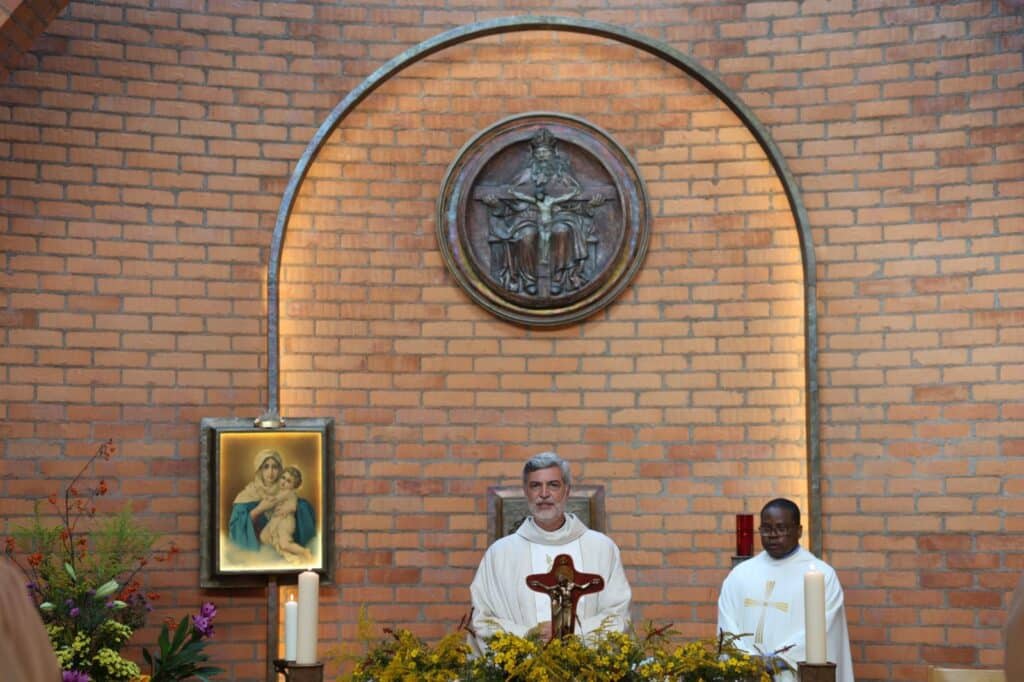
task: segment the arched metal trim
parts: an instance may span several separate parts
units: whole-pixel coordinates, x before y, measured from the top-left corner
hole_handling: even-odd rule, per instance
[[[583,19],[565,17],[517,16],[484,21],[443,32],[396,56],[377,69],[338,103],[319,127],[299,160],[284,192],[272,236],[267,281],[268,309],[268,411],[261,419],[271,423],[279,417],[279,272],[286,229],[300,187],[317,155],[330,135],[352,110],[385,82],[406,68],[440,51],[467,41],[498,34],[542,30],[563,31],[597,36],[632,46],[671,64],[702,84],[716,95],[736,114],[758,142],[782,182],[798,232],[801,248],[804,281],[805,379],[806,435],[808,478],[808,515],[811,521],[810,550],[821,555],[823,534],[821,520],[821,468],[819,442],[817,358],[816,280],[814,252],[808,218],[796,182],[775,142],[750,109],[717,76],[689,57],[668,45],[621,27]]]

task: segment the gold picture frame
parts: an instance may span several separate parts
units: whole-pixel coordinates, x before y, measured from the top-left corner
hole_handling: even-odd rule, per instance
[[[296,574],[304,570],[314,570],[329,578],[333,571],[333,419],[294,419],[278,429],[255,428],[249,419],[202,419],[201,430],[201,479],[200,558],[202,587],[246,587],[266,582],[267,576]]]

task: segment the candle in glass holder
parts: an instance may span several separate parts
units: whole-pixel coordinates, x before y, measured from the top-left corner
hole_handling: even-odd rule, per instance
[[[736,552],[737,556],[748,557],[753,555],[753,514],[736,514]]]

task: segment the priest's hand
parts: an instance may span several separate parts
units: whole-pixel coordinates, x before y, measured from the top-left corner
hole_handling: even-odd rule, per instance
[[[786,659],[776,653],[762,655],[761,658],[767,671],[771,674],[774,675],[786,670],[795,670]]]
[[[545,621],[540,623],[539,623],[529,630],[526,634],[527,638],[535,637],[546,638],[551,637],[551,621]]]

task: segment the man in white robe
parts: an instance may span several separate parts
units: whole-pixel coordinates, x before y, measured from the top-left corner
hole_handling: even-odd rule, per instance
[[[806,659],[804,619],[804,575],[812,566],[825,576],[826,658],[837,665],[836,682],[854,682],[853,670],[844,605],[843,591],[834,569],[798,545],[802,531],[799,507],[789,500],[780,498],[771,501],[762,509],[760,533],[764,551],[734,567],[723,583],[718,603],[718,631],[743,636],[735,642],[738,647],[751,653],[768,657],[781,670],[772,678],[777,682],[796,682],[798,663]]]
[[[570,493],[571,477],[568,463],[553,453],[543,453],[528,460],[523,470],[523,484],[530,515],[514,533],[498,540],[488,548],[471,585],[473,644],[478,651],[482,651],[488,638],[502,630],[523,637],[532,631],[546,638],[551,632],[551,602],[548,594],[534,591],[526,585],[527,575],[549,572],[555,557],[561,554],[571,555],[576,571],[601,575],[605,585],[604,590],[579,597],[575,633],[584,636],[597,630],[623,631],[629,626],[631,590],[625,575],[618,548],[609,537],[586,527],[575,515],[565,512],[565,505]]]

